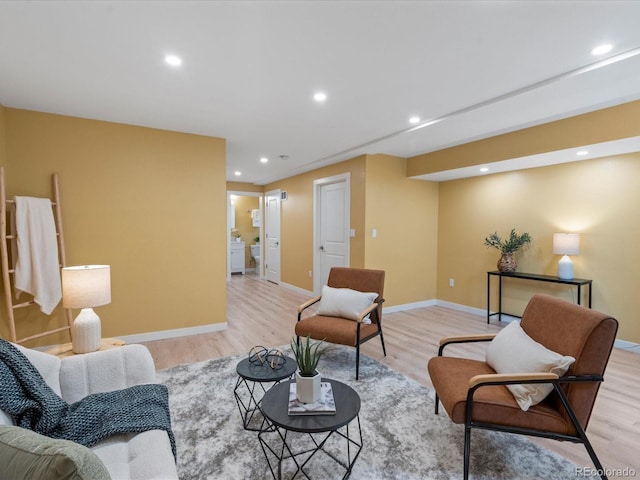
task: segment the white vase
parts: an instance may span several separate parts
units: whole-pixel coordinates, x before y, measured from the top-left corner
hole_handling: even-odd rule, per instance
[[[298,370],[296,373],[296,395],[299,401],[303,403],[314,403],[320,399],[321,389],[321,374],[316,371],[316,375],[312,377],[301,376]]]

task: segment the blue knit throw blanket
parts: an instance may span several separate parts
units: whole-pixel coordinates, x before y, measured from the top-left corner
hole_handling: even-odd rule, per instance
[[[17,348],[7,341],[0,339],[0,409],[12,417],[17,425],[49,437],[70,440],[89,447],[112,435],[127,433],[136,433],[157,429],[164,430],[168,433],[175,459],[176,453],[175,440],[171,427],[168,399],[168,391],[165,385],[153,384],[139,385],[120,390],[90,395],[73,404],[68,404],[49,387],[35,367]]]

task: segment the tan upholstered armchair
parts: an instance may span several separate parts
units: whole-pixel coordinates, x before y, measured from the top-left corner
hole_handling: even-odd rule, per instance
[[[299,338],[309,336],[314,339],[342,345],[352,346],[356,348],[356,381],[359,377],[359,361],[360,345],[376,336],[380,336],[383,352],[386,357],[386,353],[381,324],[385,271],[354,268],[333,267],[330,271],[327,283],[328,288],[323,288],[323,296],[318,296],[299,306],[295,333]],[[347,301],[351,304],[351,308],[344,308],[345,296],[339,297],[343,305],[328,304],[330,295],[340,294],[330,289],[348,289],[363,293],[363,295],[354,295],[359,298],[348,297]],[[308,308],[319,302],[319,313],[302,319],[303,312]],[[366,301],[366,294],[370,294]],[[329,313],[324,313],[324,308]]]
[[[471,436],[472,428],[488,429],[583,443],[597,469],[603,473],[602,466],[585,432],[614,342],[618,324],[613,317],[550,296],[536,295],[528,303],[520,323],[521,329],[531,339],[562,357],[575,357],[565,374],[510,371],[508,366],[499,374],[486,362],[496,363],[491,343],[487,351],[487,362],[443,356],[443,351],[447,344],[490,341],[495,335],[485,335],[462,337],[448,337],[441,340],[439,354],[428,361],[428,371],[436,392],[436,415],[439,400],[454,423],[465,424],[464,457],[464,479],[468,479]],[[513,389],[516,384],[518,389],[524,386],[537,388],[546,384],[552,392],[539,403],[531,406],[525,411],[507,386]],[[518,363],[527,355],[512,344],[512,353],[506,362]],[[505,329],[513,330],[519,326],[509,324]],[[499,344],[497,338],[493,345]]]

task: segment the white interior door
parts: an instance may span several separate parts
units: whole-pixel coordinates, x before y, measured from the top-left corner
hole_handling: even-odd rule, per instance
[[[280,247],[280,191],[275,192],[270,192],[266,194],[265,225],[265,263],[264,267],[266,279],[274,283],[280,284],[280,266],[281,262]]]
[[[326,285],[330,269],[335,266],[340,267],[349,266],[349,237],[350,215],[350,199],[349,176],[341,175],[316,181],[315,222],[316,235],[315,236],[316,244],[314,260],[316,274],[314,278],[314,293],[319,294],[323,285]]]

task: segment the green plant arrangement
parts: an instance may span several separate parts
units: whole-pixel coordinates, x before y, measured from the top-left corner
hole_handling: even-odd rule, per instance
[[[486,237],[484,241],[484,246],[499,249],[504,254],[514,253],[526,244],[531,243],[531,236],[526,232],[520,235],[517,234],[515,229],[512,229],[508,238],[504,240],[495,232]]]
[[[261,237],[258,236],[254,237],[254,241],[255,243],[259,243],[260,242],[260,238]]]
[[[299,346],[295,337],[292,338],[290,343],[293,355],[298,366],[300,376],[307,377],[314,377],[317,373],[317,366],[320,359],[324,353],[331,349],[331,345],[323,345],[324,341],[311,342],[310,336],[306,336],[306,341],[302,341]]]

